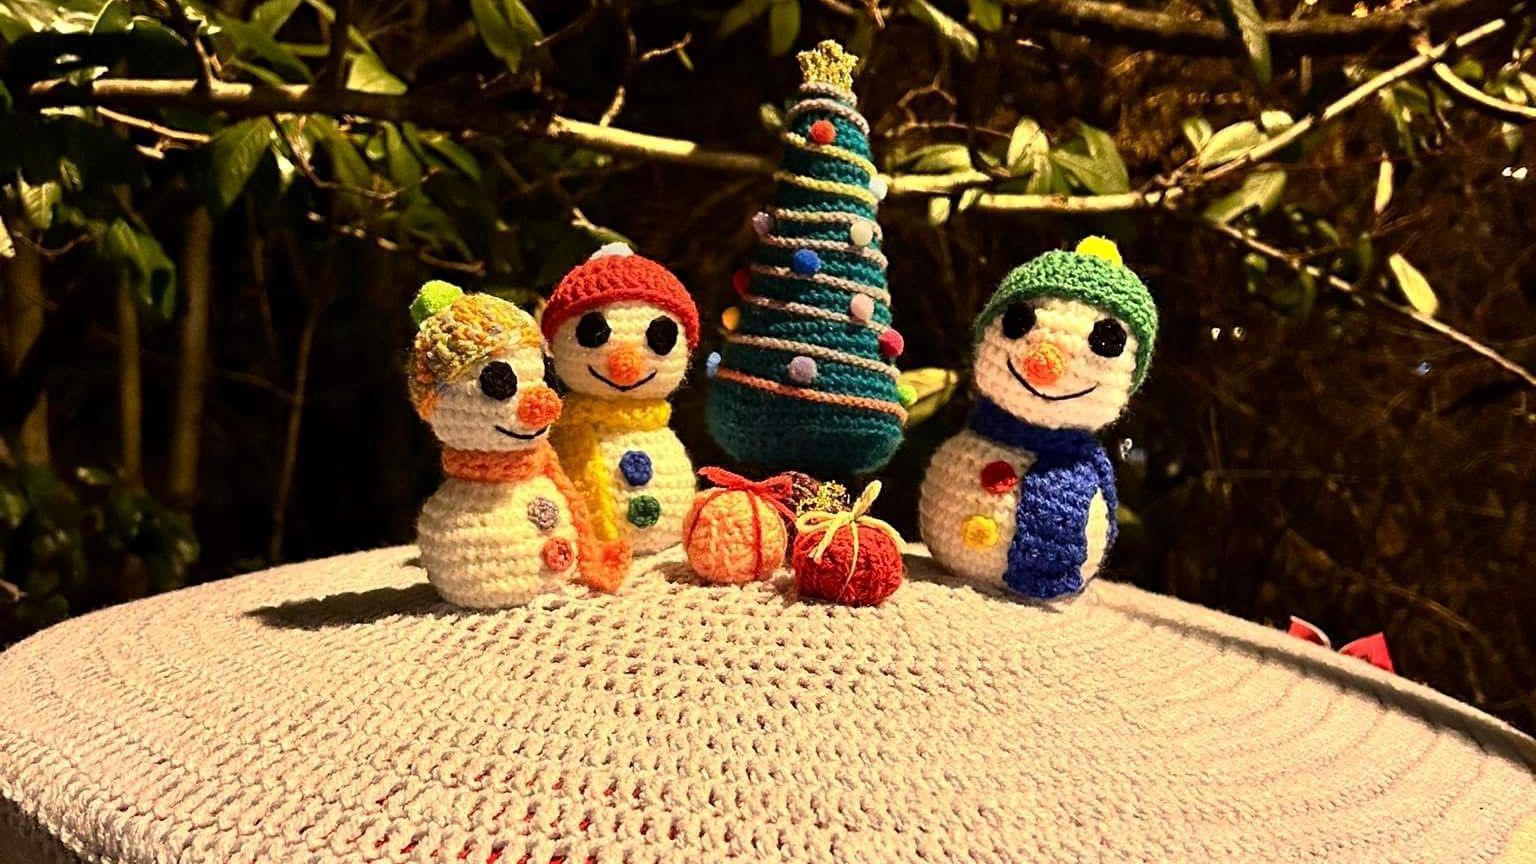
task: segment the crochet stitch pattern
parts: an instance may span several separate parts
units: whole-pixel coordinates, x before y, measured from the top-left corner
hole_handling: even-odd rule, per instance
[[[580,498],[544,436],[561,413],[562,401],[546,382],[541,338],[532,318],[512,304],[488,295],[467,295],[445,282],[424,285],[411,308],[419,329],[412,348],[409,381],[413,404],[444,446],[443,465],[447,479],[423,507],[417,526],[423,564],[434,587],[449,601],[478,609],[522,604],[579,576],[590,584],[612,591],[628,566],[629,548],[616,540],[598,543]]]
[[[1114,244],[1102,238],[1087,238],[1072,252],[1050,251],[1008,274],[977,320],[974,382],[978,397],[968,429],[939,446],[922,483],[919,521],[922,535],[936,559],[958,575],[1001,584],[1028,597],[1045,600],[1076,595],[1098,571],[1117,534],[1114,468],[1093,433],[1117,419],[1147,372],[1157,327],[1156,309],[1145,286],[1122,262]]]
[[[869,473],[885,465],[900,443],[907,412],[898,392],[896,362],[902,342],[891,326],[890,296],[885,281],[886,258],[875,213],[884,188],[870,159],[867,120],[858,112],[851,86],[856,59],[830,40],[800,55],[804,83],[786,117],[785,150],[772,207],[752,218],[759,240],[751,266],[735,281],[742,305],[724,317],[728,332],[717,362],[711,359],[707,419],[712,436],[734,459],[774,471],[797,469],[836,475]]]
[[[666,398],[683,382],[699,330],[698,311],[682,283],[662,265],[635,254],[624,244],[610,244],[565,275],[555,289],[540,321],[554,367],[568,389],[565,417],[555,427],[550,438],[582,496],[600,541],[624,540],[639,554],[650,554],[679,543],[696,486],[692,464],[680,440],[668,426],[672,409]]]
[[[1100,579],[1067,614],[943,576],[924,555],[910,554],[907,584],[875,609],[786,600],[781,583],[705,587],[687,580],[679,549],[643,561],[620,594],[595,594],[572,584],[515,609],[470,613],[438,601],[410,549],[396,547],[239,576],[72,618],[0,654],[0,856],[10,864],[217,862],[228,864],[671,862],[1221,862],[1225,864],[1527,864],[1536,820],[1536,743],[1494,719],[1414,683],[1272,629]]]

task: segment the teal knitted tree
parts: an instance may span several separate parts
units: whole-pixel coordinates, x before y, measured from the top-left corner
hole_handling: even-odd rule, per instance
[[[893,329],[876,208],[886,189],[870,160],[867,123],[857,110],[851,87],[855,59],[834,42],[826,41],[799,55],[804,81],[787,116],[784,153],[771,209],[753,217],[759,240],[750,270],[737,276],[736,287],[741,294],[739,321],[726,320],[730,331],[718,361],[712,356],[709,369],[713,382],[707,409],[709,427],[715,440],[737,460],[771,470],[795,469],[827,475],[864,474],[884,466],[900,443],[906,411],[898,392],[895,361],[904,347],[900,334]]]

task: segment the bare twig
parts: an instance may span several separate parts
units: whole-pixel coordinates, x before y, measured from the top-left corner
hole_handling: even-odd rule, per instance
[[[391,239],[370,232],[358,226],[332,222],[322,214],[310,210],[305,217],[311,223],[328,227],[336,234],[369,242],[386,251],[403,254],[414,254],[417,259],[430,266],[477,276],[483,275],[485,271],[484,261],[473,261],[461,262],[441,258],[421,248],[412,248]]]
[[[1445,56],[1448,52],[1466,47],[1504,30],[1508,25],[1507,19],[1499,18],[1485,23],[1378,74],[1317,112],[1299,120],[1279,134],[1248,150],[1237,158],[1199,174],[1203,180],[1213,180],[1267,161],[1294,143],[1312,129],[1332,121],[1360,106],[1378,92],[1420,71]]]
[[[1238,54],[1243,50],[1219,20],[1194,20],[1166,13],[1127,7],[1102,0],[1003,0],[1019,10],[1021,20],[1038,27],[1092,37],[1134,47],[1170,53],[1200,56],[1226,56]],[[1362,16],[1326,15],[1300,20],[1268,21],[1264,27],[1275,49],[1311,55],[1359,53],[1378,49],[1390,43],[1405,43],[1413,36],[1433,27],[1470,20],[1479,12],[1494,13],[1508,5],[1497,0],[1440,0],[1400,11],[1380,11]]]
[[[1359,291],[1355,285],[1318,267],[1306,263],[1298,256],[1260,240],[1230,226],[1191,216],[1199,224],[1216,233],[1220,234],[1244,249],[1281,264],[1298,274],[1305,273],[1338,292],[1367,299],[1416,323],[1483,357],[1505,371],[1520,379],[1527,387],[1536,388],[1536,374],[1506,357],[1493,348],[1456,328],[1374,291]]]
[[[1525,106],[1494,97],[1473,86],[1457,75],[1449,65],[1442,62],[1431,64],[1430,72],[1447,90],[1451,95],[1460,99],[1476,110],[1501,121],[1518,124],[1536,123],[1536,107]]]
[[[692,41],[691,31],[679,39],[667,45],[640,53],[637,59],[637,64],[644,64],[668,55],[681,53]]]
[[[203,90],[209,90],[214,82],[213,61],[199,37],[197,24],[191,20],[180,0],[163,0],[170,16],[171,27],[195,52],[199,61],[199,83]]]
[[[191,145],[207,144],[212,138],[207,134],[175,129],[158,123],[118,112],[104,107],[98,107],[94,110],[101,117],[121,125],[153,133],[168,141]]]
[[[532,44],[534,49],[548,49],[560,43],[585,31],[596,21],[603,7],[602,3],[593,0],[585,11],[576,19],[566,26],[544,37]]]
[[[341,89],[345,80],[343,76],[346,52],[353,13],[354,0],[336,0],[334,17],[330,24],[331,31],[328,51],[325,63],[318,78],[318,86],[331,90]]]

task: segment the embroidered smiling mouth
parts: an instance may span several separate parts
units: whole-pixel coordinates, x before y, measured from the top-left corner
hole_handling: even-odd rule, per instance
[[[493,427],[499,432],[507,436],[521,440],[533,440],[545,434],[550,427],[546,426],[532,433],[519,433],[499,425]]]
[[[1048,401],[1061,401],[1075,399],[1086,395],[1094,391],[1097,385],[1092,386],[1084,390],[1075,393],[1062,395],[1052,395],[1044,393],[1031,386],[1025,378],[1016,370],[1010,357],[1006,361],[1007,368],[1016,380],[1032,394]]]
[[[612,388],[621,392],[627,392],[640,387],[649,382],[657,376],[659,370],[653,370],[649,375],[630,385],[621,385],[601,375],[596,369],[589,365],[588,370],[591,375]]]

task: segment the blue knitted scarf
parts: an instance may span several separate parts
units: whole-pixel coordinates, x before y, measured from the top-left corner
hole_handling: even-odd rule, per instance
[[[1048,599],[1083,590],[1081,568],[1087,557],[1087,523],[1090,504],[1096,492],[1103,494],[1109,517],[1108,546],[1113,544],[1117,531],[1116,515],[1117,497],[1113,468],[1101,443],[1089,432],[1070,429],[1048,429],[1023,422],[979,395],[969,425],[974,432],[999,444],[1032,453],[1036,459],[1021,479],[1015,533],[1009,549],[1004,581],[1010,589],[1037,599]]]

